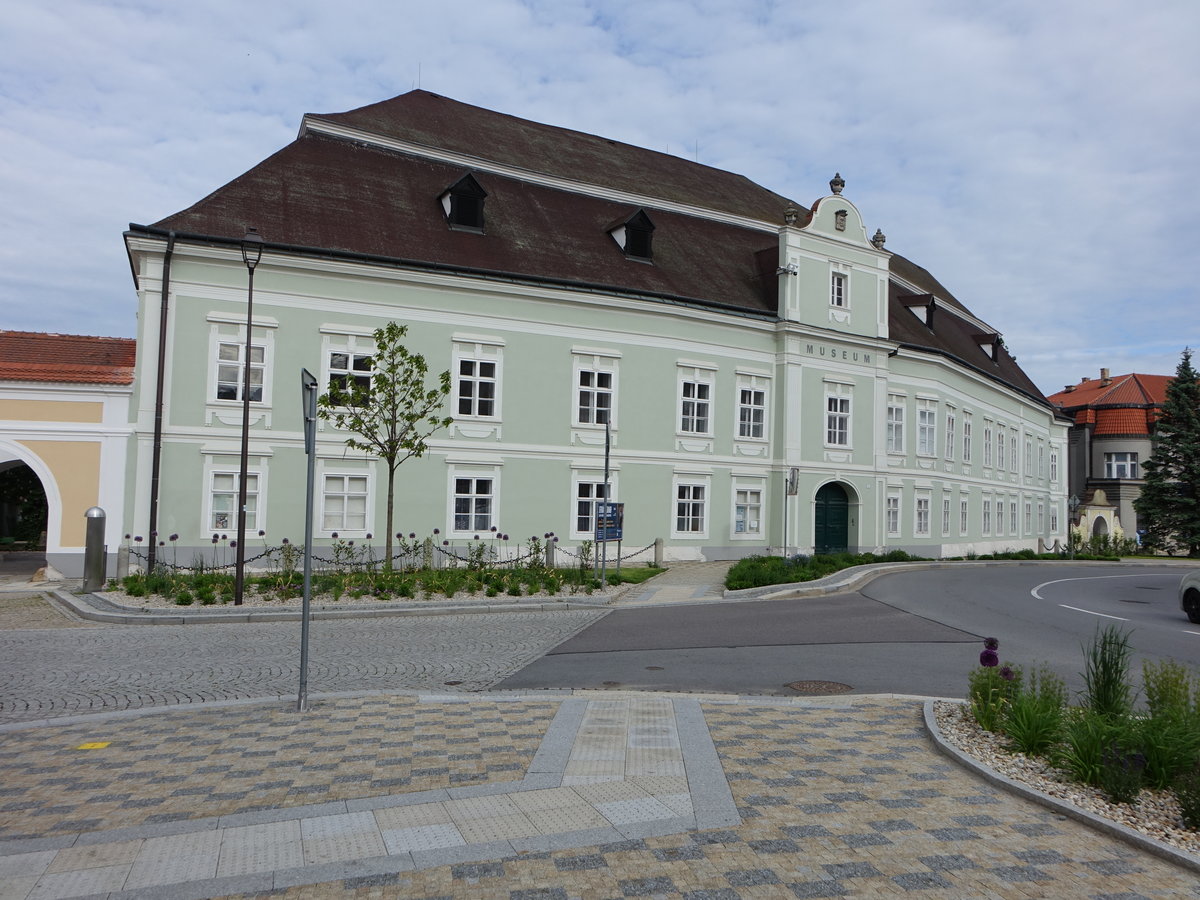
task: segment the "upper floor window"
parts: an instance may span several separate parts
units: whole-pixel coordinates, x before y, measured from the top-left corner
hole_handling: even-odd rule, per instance
[[[887,453],[904,453],[904,433],[905,397],[898,395],[888,395],[886,434]]]
[[[845,273],[836,271],[831,273],[831,281],[830,304],[831,306],[843,308],[847,306],[847,278]]]
[[[1005,466],[1005,441],[1006,437],[1004,425],[1000,425],[998,428],[996,446],[996,464],[997,468],[1003,470]]]
[[[682,433],[706,435],[711,433],[711,408],[712,390],[711,375],[704,370],[689,367],[680,369],[679,394],[679,429]]]
[[[1133,452],[1104,453],[1105,473],[1105,478],[1114,479],[1138,479],[1138,453]]]
[[[373,360],[370,353],[336,350],[330,351],[328,359],[329,367],[328,390],[332,401],[339,406],[355,405],[364,406],[369,402]]]
[[[1045,446],[1039,440],[1037,451],[1038,453],[1038,478],[1044,478],[1046,474]]]
[[[487,194],[472,175],[467,174],[441,195],[440,200],[448,223],[452,229],[482,232],[484,227],[484,204]]]
[[[1058,454],[1056,450],[1051,450],[1050,454],[1049,471],[1049,475],[1051,483],[1058,483]]]
[[[955,454],[956,432],[956,416],[953,408],[949,408],[946,414],[946,428],[945,457],[949,460],[953,460]]]
[[[765,391],[750,387],[739,387],[738,423],[738,438],[761,439],[765,437]]]
[[[993,462],[993,444],[994,432],[992,422],[985,420],[983,436],[984,448],[984,457],[983,466],[990,468]]]
[[[963,422],[963,430],[962,461],[969,464],[972,460],[972,419],[970,413],[964,413]]]
[[[922,399],[918,401],[918,454],[925,456],[935,456],[937,451],[936,426],[936,406],[934,401]]]
[[[1010,437],[1010,471],[1016,473],[1018,469],[1018,434],[1014,431]]]
[[[850,397],[830,395],[827,399],[826,424],[826,444],[830,446],[850,446]]]
[[[1033,473],[1033,462],[1032,441],[1027,438],[1025,444],[1025,472],[1026,476],[1031,476]]]
[[[217,344],[217,376],[216,399],[242,401],[245,384],[245,369],[242,364],[245,353],[244,343],[222,341]],[[263,398],[263,389],[266,353],[265,346],[252,344],[250,348],[249,369],[250,382],[249,399],[253,402],[261,402]]]
[[[577,414],[579,423],[601,425],[609,423],[612,406],[613,386],[613,373],[609,371],[598,371],[590,369],[580,369],[577,374],[578,384],[578,399]]]
[[[461,416],[491,417],[496,415],[497,364],[493,361],[466,359],[460,359],[458,367],[457,388],[457,413]]]

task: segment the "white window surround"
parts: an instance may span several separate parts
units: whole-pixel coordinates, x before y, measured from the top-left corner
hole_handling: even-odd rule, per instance
[[[852,416],[852,408],[853,386],[845,383],[827,380],[825,382],[825,397],[823,406],[824,446],[828,448],[849,449],[853,447]]]
[[[994,429],[992,420],[984,419],[983,443],[984,455],[983,466],[986,468],[991,468],[993,464],[993,451]]]
[[[586,348],[572,348],[572,381],[570,421],[575,428],[604,430],[604,411],[613,431],[617,428],[617,407],[620,352]]]
[[[447,495],[447,524],[446,533],[453,538],[471,538],[477,534],[482,538],[490,535],[491,526],[499,527],[500,501],[500,467],[451,465],[448,472]],[[457,526],[464,523],[455,517],[468,516],[465,529]],[[462,485],[459,481],[470,481],[469,485]],[[462,504],[455,502],[461,499],[468,501]],[[467,488],[460,492],[459,487]]]
[[[500,424],[503,417],[503,360],[504,342],[498,339],[456,334],[452,339],[452,358],[451,375],[452,379],[451,410],[454,419],[469,422]],[[474,364],[467,373],[463,373],[463,362]],[[490,405],[490,413],[478,413],[481,403],[485,408]],[[481,396],[479,392],[481,384],[488,396]]]
[[[843,309],[848,308],[850,304],[849,287],[849,272],[836,268],[830,272],[830,306]]]
[[[1010,436],[1010,471],[1015,474],[1018,470],[1018,459],[1017,455],[1018,441],[1018,436],[1015,430]]]
[[[914,512],[914,535],[921,536],[929,536],[931,532],[931,497],[927,494],[920,494],[915,497]]]
[[[992,532],[992,499],[985,497],[982,502],[982,518],[981,531],[983,535],[990,535]]]
[[[1004,424],[999,424],[997,428],[996,455],[996,468],[1002,471],[1005,467],[1005,446],[1006,428]]]
[[[769,441],[769,421],[768,412],[770,379],[768,376],[739,371],[737,375],[734,433],[738,441],[752,441],[762,443]]]
[[[972,431],[972,414],[969,412],[963,412],[963,425],[962,462],[968,465],[972,460],[972,442],[973,438]]]
[[[680,361],[677,365],[677,392],[676,435],[686,437],[710,437],[713,432],[713,421],[716,367]]]
[[[905,414],[906,396],[898,394],[889,394],[887,399],[886,422],[886,449],[888,453],[901,454],[905,453]]]
[[[944,537],[950,535],[951,509],[951,495],[944,493],[942,501],[942,515],[941,532]]]
[[[762,539],[767,495],[765,478],[735,477],[731,491],[730,539],[740,541]]]
[[[937,413],[937,406],[935,401],[918,397],[918,438],[917,453],[922,456],[933,457],[937,455],[938,447],[936,427]]]
[[[573,469],[571,477],[570,539],[575,540],[595,540],[595,501],[604,499],[604,473],[602,469],[589,469]],[[618,477],[611,469],[608,484],[609,497],[614,502],[619,502]],[[586,530],[579,528],[580,520],[584,518],[583,505],[586,501],[589,507],[586,514],[587,524]]]
[[[886,498],[885,519],[885,523],[886,531],[889,536],[898,536],[900,532],[901,498],[900,493],[889,493]]]
[[[1051,449],[1050,454],[1050,467],[1049,471],[1050,477],[1050,481],[1053,485],[1058,483],[1058,462],[1059,458],[1057,449]]]
[[[213,534],[227,535],[231,541],[236,537],[239,465],[236,460],[219,464],[210,459],[205,463],[203,481],[205,495],[200,534],[209,540]],[[259,530],[266,530],[267,505],[265,501],[267,484],[265,463],[260,459],[247,468],[247,508],[246,536],[248,542],[257,536]],[[219,525],[222,516],[227,525]]]
[[[1104,479],[1139,479],[1139,453],[1131,452],[1104,452]]]
[[[366,370],[356,369],[353,363],[354,359],[361,359],[373,356],[377,350],[373,334],[364,335],[356,331],[337,332],[327,328],[322,328],[322,366],[318,384],[318,392],[325,393],[331,389],[331,379],[337,374],[352,374],[356,372],[369,374]],[[345,361],[348,368],[333,366],[334,354],[345,354],[350,358]]]
[[[221,316],[209,315],[208,385],[206,395],[206,403],[213,407],[240,408],[244,373],[241,367],[241,358],[245,351],[246,335],[244,318],[239,321]],[[272,380],[275,333],[277,323],[256,318],[253,324],[251,348],[261,348],[262,363],[252,362],[252,367],[262,369],[261,400],[251,399],[251,408],[256,411],[270,409],[272,402]],[[220,373],[222,365],[220,349],[222,344],[237,348],[235,360],[225,360],[225,365],[237,366],[237,385],[235,398],[218,399],[218,384],[222,379]]]
[[[711,478],[707,476],[677,473],[673,476],[670,515],[671,536],[675,539],[707,539],[709,528],[709,514],[711,507]],[[692,530],[691,525],[697,526],[697,530]],[[684,530],[680,530],[680,524],[685,526]]]
[[[956,411],[954,407],[948,407],[946,411],[945,424],[946,431],[945,450],[945,458],[951,461],[955,459],[956,432]]]
[[[337,461],[319,460],[316,476],[316,500],[320,505],[315,517],[314,530],[319,537],[331,537],[335,531],[340,538],[362,539],[371,532],[374,519],[374,472],[371,468],[349,467]],[[331,517],[341,519],[335,524],[331,523]],[[361,515],[361,524],[356,520]]]
[[[960,496],[960,536],[964,536],[968,534],[969,528],[969,499],[964,496]]]

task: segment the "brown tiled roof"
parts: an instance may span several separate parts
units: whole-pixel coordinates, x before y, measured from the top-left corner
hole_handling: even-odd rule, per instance
[[[9,381],[125,385],[133,382],[136,342],[131,339],[32,332],[0,331],[0,381]]]
[[[673,202],[779,224],[790,201],[738,175],[596,136],[526,121],[419,90],[359,109],[309,118],[431,148],[443,148],[519,169],[654,198],[641,206],[654,224],[653,265],[627,259],[607,231],[613,222],[625,222],[640,207],[477,169],[471,172],[487,194],[484,235],[448,228],[437,199],[471,169],[463,166],[305,131],[294,142],[191,207],[158,222],[152,228],[229,241],[240,240],[248,226],[256,227],[270,247],[319,253],[356,254],[399,263],[566,284],[574,287],[719,305],[774,319],[777,312],[777,238],[769,232],[664,209]],[[950,309],[968,312],[928,271],[898,255],[891,256],[891,272],[944,306],[931,331],[898,301],[912,289],[893,284],[890,294],[890,328],[894,340],[956,359],[1037,399],[1043,396],[1003,346],[994,361],[971,336],[980,329],[950,314]]]
[[[1167,385],[1173,380],[1173,376],[1132,373],[1103,379],[1084,378],[1079,384],[1047,396],[1050,402],[1068,411],[1085,406],[1099,406],[1113,404],[1140,406],[1161,406],[1165,401]]]

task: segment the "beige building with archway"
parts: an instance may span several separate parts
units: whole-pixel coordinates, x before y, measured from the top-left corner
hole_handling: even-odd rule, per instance
[[[82,574],[86,510],[96,505],[106,510],[106,542],[114,558],[124,529],[123,499],[135,354],[135,341],[128,339],[7,331],[0,331],[0,472],[25,464],[40,480],[46,499],[45,555],[47,564],[70,578]]]

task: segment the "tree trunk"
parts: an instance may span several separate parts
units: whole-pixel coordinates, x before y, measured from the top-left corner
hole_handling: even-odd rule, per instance
[[[395,467],[388,466],[388,478],[386,520],[386,536],[385,549],[386,555],[384,567],[386,571],[392,571],[393,544],[393,508]]]

